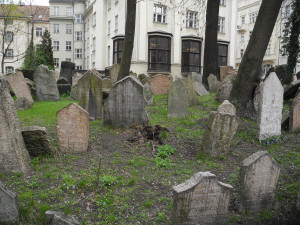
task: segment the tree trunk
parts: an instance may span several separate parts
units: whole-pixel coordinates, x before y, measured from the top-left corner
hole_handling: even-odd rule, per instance
[[[208,85],[208,81],[207,79],[210,74],[218,75],[218,47],[217,42],[218,30],[218,26],[219,10],[220,0],[208,0],[207,2],[206,19],[205,42],[204,55],[204,62],[203,75],[202,82],[207,89],[209,88]]]
[[[248,117],[252,117],[254,112],[253,99],[254,92],[261,73],[261,67],[264,55],[266,50],[281,6],[282,0],[263,0],[261,5],[253,31],[240,65],[237,75],[236,81],[234,83],[230,98],[231,101],[237,108],[239,115]]]
[[[120,80],[125,77],[129,75],[130,68],[134,41],[135,28],[136,8],[136,0],[127,0],[127,11],[126,18],[125,33],[125,37],[121,60],[119,73],[118,76],[118,80]]]

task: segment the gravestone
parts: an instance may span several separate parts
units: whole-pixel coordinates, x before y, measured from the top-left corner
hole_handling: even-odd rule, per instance
[[[56,75],[55,71],[49,70],[47,66],[41,65],[39,66],[38,66],[34,74],[34,80],[36,87],[36,93],[38,101],[56,101],[60,100],[59,93],[56,81]]]
[[[199,96],[204,96],[209,94],[209,93],[201,82],[194,82],[193,85],[194,89]]]
[[[242,162],[242,166],[240,172],[240,198],[239,210],[241,211],[261,212],[260,211],[272,209],[275,191],[280,171],[278,165],[266,151],[260,151],[253,154],[247,158]]]
[[[102,109],[103,111],[102,103],[103,99],[102,88],[102,80],[100,76],[92,70],[88,70],[78,81],[78,104],[88,112],[90,117],[90,120],[96,120],[100,118],[102,118]]]
[[[78,87],[76,86],[72,88],[71,87],[70,98],[71,100],[75,100],[78,101]]]
[[[208,77],[209,92],[217,92],[218,88],[221,83],[222,82],[218,81],[217,76],[216,76],[212,74],[211,73]]]
[[[199,101],[198,100],[196,91],[195,91],[192,79],[188,78],[186,79],[182,79],[183,82],[188,93],[188,102],[189,106],[192,106],[199,105]]]
[[[259,109],[259,129],[260,127],[259,136],[259,141],[264,140],[273,136],[281,136],[281,121],[282,117],[283,99],[283,88],[276,74],[273,72],[266,78],[265,82],[261,86],[260,92]]]
[[[146,100],[148,105],[154,104],[153,103],[153,94],[150,87],[148,83],[147,83],[145,84],[144,85],[144,90],[143,88],[144,94],[144,96]]]
[[[62,77],[66,79],[68,82],[68,84],[72,84],[72,77],[74,73],[75,65],[75,63],[66,61],[62,61],[61,64],[60,74],[60,78]]]
[[[153,77],[151,77],[150,86],[151,89],[153,94],[156,95],[163,95],[168,93],[168,91],[171,81],[171,77],[167,75],[163,75],[161,74]]]
[[[235,75],[229,75],[219,84],[215,99],[220,102],[222,102],[229,99],[231,92],[231,91],[233,87],[233,83],[236,77]]]
[[[13,100],[9,92],[9,84],[7,80],[2,76],[0,76],[0,172],[21,172],[26,173],[30,171],[30,160],[28,152],[26,149],[23,138],[21,132],[20,125],[16,113]]]
[[[199,172],[190,179],[184,183],[173,187],[173,225],[194,225],[198,224],[205,225],[211,225],[224,224],[228,212],[228,208],[230,201],[230,193],[233,188],[232,186],[218,181],[215,175],[209,172]]]
[[[56,211],[51,211],[49,210],[45,212],[46,218],[46,220],[47,224],[52,225],[80,225],[80,223],[73,217],[64,213]]]
[[[287,110],[283,112],[282,116],[281,125],[281,129],[286,130],[288,130],[290,125],[289,126],[290,122],[289,124],[291,112],[290,110]]]
[[[0,224],[6,225],[7,224],[19,224],[19,212],[17,196],[16,194],[6,188],[5,187],[0,180]]]
[[[17,98],[23,97],[27,99],[31,102],[33,103],[34,102],[29,88],[21,71],[17,70],[16,69],[16,73],[10,74],[6,76],[6,78],[8,81],[13,90],[14,93]]]
[[[116,82],[117,82],[118,78],[118,74],[120,69],[120,64],[114,64],[109,70],[109,75],[111,79],[113,84]]]
[[[292,104],[292,108],[290,116],[290,130],[293,131],[298,131],[300,128],[300,95],[298,92],[298,94],[294,99]]]
[[[220,81],[222,82],[226,77],[230,75],[234,75],[234,76],[236,75],[236,71],[234,70],[232,66],[221,66],[219,67],[220,73]]]
[[[78,80],[82,77],[84,73],[81,71],[76,71],[72,77],[72,86],[76,86],[78,82]]]
[[[168,98],[168,117],[173,118],[177,118],[186,117],[188,114],[188,91],[184,83],[181,79],[177,79],[171,83],[171,85],[169,89]]]
[[[140,124],[147,123],[148,117],[145,109],[147,102],[145,99],[143,91],[143,86],[138,79],[132,76],[128,76],[115,83],[108,97],[104,102],[104,125],[119,127],[124,127],[136,123]]]
[[[15,102],[14,102],[16,110],[23,110],[31,108],[33,106],[34,102],[27,99],[28,98],[22,97],[18,97],[20,98],[17,98]]]
[[[36,96],[36,92],[35,85],[34,81],[31,80],[27,78],[25,78],[25,81],[27,85],[29,88],[31,95],[32,96]]]
[[[26,147],[29,153],[29,155],[35,157],[43,155],[52,155],[53,153],[50,146],[50,143],[47,136],[46,129],[45,127],[32,126],[28,127],[22,128],[22,134],[25,144]]]
[[[59,150],[64,153],[77,153],[86,152],[88,148],[89,130],[89,116],[88,112],[78,105],[74,103],[70,103],[70,104],[56,112],[56,116],[57,120],[56,121],[56,127],[57,135]]]
[[[239,123],[239,119],[235,115],[236,110],[234,106],[228,101],[224,101],[219,107],[217,112],[211,112],[203,138],[202,143],[202,151],[212,156],[218,156],[222,155],[227,154],[230,149],[230,144],[236,132]]]
[[[299,89],[300,85],[300,80],[297,80],[293,82],[286,86],[285,85],[284,92],[284,100],[287,100],[295,97],[298,89]]]
[[[138,74],[138,78],[140,82],[144,85],[150,82],[150,77],[149,77],[144,74]]]
[[[103,99],[105,99],[109,96],[108,95],[112,88],[112,80],[109,78],[103,78],[102,83],[102,87]]]

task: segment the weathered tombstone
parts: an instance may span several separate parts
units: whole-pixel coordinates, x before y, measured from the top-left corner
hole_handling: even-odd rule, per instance
[[[28,98],[22,97],[18,97],[20,98],[17,98],[15,102],[14,102],[16,110],[23,110],[31,108],[33,106],[34,102],[27,99]]]
[[[202,151],[212,156],[219,156],[225,154],[227,154],[230,148],[230,144],[236,132],[239,123],[239,119],[235,115],[236,110],[234,106],[228,101],[224,101],[219,107],[217,112],[211,112],[204,135],[202,142]]]
[[[60,77],[64,77],[68,82],[68,84],[72,84],[72,77],[74,73],[75,65],[75,63],[66,61],[63,61],[61,62]]]
[[[300,94],[298,94],[294,99],[292,104],[292,108],[290,116],[290,130],[293,131],[298,131],[300,128]]]
[[[90,118],[90,120],[96,120],[100,118],[102,118],[102,103],[103,99],[102,88],[102,80],[98,74],[90,70],[89,69],[78,81],[78,104],[87,111],[88,111]]]
[[[118,78],[118,74],[120,69],[120,64],[114,64],[109,70],[109,75],[111,79],[113,84],[116,82],[117,82]]]
[[[78,87],[76,86],[72,88],[71,87],[70,98],[71,100],[75,100],[78,101]]]
[[[259,141],[264,140],[273,136],[281,136],[281,121],[282,117],[283,99],[283,88],[276,74],[273,72],[267,77],[265,81],[261,86],[260,94],[259,109],[259,125],[260,129],[259,134]]]
[[[72,86],[76,86],[78,82],[78,80],[82,77],[84,73],[80,71],[76,71],[72,77]]]
[[[145,99],[143,91],[143,86],[137,78],[130,76],[128,76],[115,83],[108,97],[104,102],[104,125],[119,127],[123,127],[128,126],[134,123],[142,124],[148,122],[148,117],[145,109],[147,102]]]
[[[199,105],[199,101],[198,100],[196,91],[195,91],[192,79],[188,78],[186,79],[182,79],[183,82],[186,89],[188,93],[188,102],[189,106],[192,106]]]
[[[150,87],[148,83],[147,83],[145,84],[144,85],[144,90],[143,88],[144,94],[144,96],[146,100],[148,105],[151,105],[153,102],[153,94]]]
[[[236,75],[236,71],[234,70],[232,66],[221,66],[219,67],[220,71],[220,79],[221,83],[228,75]]]
[[[8,81],[14,92],[16,97],[18,98],[23,97],[27,99],[31,102],[33,103],[34,102],[32,98],[30,90],[21,71],[17,70],[16,69],[16,73],[10,74],[6,76],[6,78]]]
[[[177,118],[186,117],[188,114],[188,91],[184,83],[181,79],[177,79],[171,83],[171,85],[169,89],[168,98],[168,117],[173,118]]]
[[[228,208],[230,201],[230,193],[233,188],[232,186],[218,181],[215,175],[209,172],[199,172],[190,179],[184,183],[173,187],[173,225],[194,225],[198,224],[205,225],[211,225],[224,224],[228,212]]]
[[[240,198],[239,210],[241,211],[261,212],[260,211],[272,209],[275,191],[280,171],[278,165],[266,151],[260,151],[253,154],[247,158],[242,162],[242,166],[240,172]]]
[[[222,102],[229,99],[231,92],[231,91],[233,87],[233,83],[236,77],[235,75],[229,75],[219,84],[215,99],[220,102]]]
[[[29,155],[34,157],[42,155],[52,155],[53,153],[50,146],[50,143],[47,136],[46,129],[45,127],[32,126],[28,127],[22,128],[22,134],[25,144],[26,147],[29,153]]]
[[[28,152],[26,149],[23,138],[21,132],[20,125],[16,113],[13,100],[9,93],[9,83],[4,77],[0,76],[0,172],[21,172],[25,173],[29,172],[30,168],[29,160],[30,161]]]
[[[208,77],[208,81],[209,89],[210,92],[217,92],[219,86],[221,82],[219,81],[218,80],[216,76],[212,74],[211,73]]]
[[[56,119],[57,117],[56,123],[56,127],[58,142],[59,150],[64,153],[77,153],[86,152],[88,148],[89,130],[89,116],[88,112],[78,105],[74,103],[70,103],[70,104],[63,108],[57,111]]]
[[[10,224],[19,224],[19,211],[18,204],[17,195],[4,187],[0,180],[0,224],[5,224],[3,225]]]
[[[144,85],[150,82],[150,77],[149,77],[144,74],[139,74],[138,77],[139,81]]]
[[[102,85],[103,99],[105,99],[109,96],[108,95],[112,88],[112,80],[109,78],[104,78],[102,81]]]
[[[73,217],[64,213],[56,211],[45,211],[46,219],[47,224],[54,225],[80,225],[80,223]]]
[[[194,89],[199,96],[204,96],[209,94],[209,93],[201,82],[194,82],[193,85]]]
[[[168,92],[169,87],[171,82],[171,77],[166,75],[163,75],[159,74],[161,75],[157,75],[151,78],[150,85],[150,87],[154,95],[160,95],[167,94]]]
[[[49,70],[47,66],[41,65],[39,65],[34,74],[34,79],[36,86],[36,93],[38,101],[57,101],[61,98],[59,98],[59,93],[56,81],[56,75],[55,71]]]

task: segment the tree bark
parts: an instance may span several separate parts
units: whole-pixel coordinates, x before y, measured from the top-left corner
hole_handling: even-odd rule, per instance
[[[206,19],[205,41],[204,56],[204,62],[203,75],[202,82],[204,86],[208,89],[208,81],[207,79],[210,74],[218,75],[218,47],[217,42],[218,30],[218,26],[219,10],[220,0],[208,0],[207,2]]]
[[[262,62],[275,24],[283,0],[263,0],[259,11],[255,25],[244,55],[241,62],[237,75],[236,81],[234,83],[232,91],[230,96],[230,100],[236,107],[239,115],[247,117],[252,117],[254,113],[253,98],[254,92],[261,73],[261,68]]]
[[[129,75],[130,68],[133,49],[134,41],[135,28],[136,8],[136,0],[127,0],[127,12],[126,16],[125,35],[124,45],[123,47],[122,56],[120,64],[120,69],[118,75],[118,80],[120,80],[125,77]]]

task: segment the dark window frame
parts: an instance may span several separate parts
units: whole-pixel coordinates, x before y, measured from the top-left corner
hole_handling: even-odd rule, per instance
[[[122,53],[124,45],[124,37],[120,38],[118,38],[113,40],[113,64],[119,64],[121,61]]]
[[[228,62],[228,44],[226,44],[218,43],[218,67],[223,66],[227,66]],[[220,47],[225,47],[226,49],[225,53],[227,54],[223,54],[223,51],[221,54],[220,49],[221,51]]]
[[[202,41],[200,40],[187,39],[183,39],[182,42],[181,61],[181,72],[195,72],[200,73],[201,71],[201,57],[202,45]],[[195,44],[199,45],[198,51],[191,51],[192,43],[197,43]],[[188,50],[183,48],[186,46],[185,45],[184,42],[188,43]],[[199,65],[198,65],[194,62],[196,62],[197,55],[199,59]],[[188,62],[186,64],[185,62],[186,58],[188,58]],[[194,61],[192,64],[190,59],[194,59]]]

